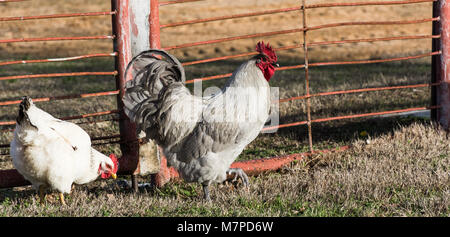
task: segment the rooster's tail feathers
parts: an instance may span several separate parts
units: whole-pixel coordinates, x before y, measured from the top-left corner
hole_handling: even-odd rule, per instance
[[[152,117],[156,116],[159,109],[159,103],[170,84],[177,82],[184,84],[185,80],[185,74],[184,69],[180,62],[173,56],[162,50],[152,49],[142,52],[133,58],[128,65],[125,71],[125,77],[132,76],[132,80],[128,80],[125,86],[125,95],[123,96],[124,108],[124,112],[130,119],[136,123],[138,130],[144,130],[151,125]]]
[[[16,119],[16,122],[23,127],[29,126],[34,128],[38,128],[36,126],[32,124],[29,117],[27,111],[28,113],[29,108],[33,105],[32,99],[27,96],[26,96],[22,98],[22,101],[19,106],[19,111],[18,115]]]

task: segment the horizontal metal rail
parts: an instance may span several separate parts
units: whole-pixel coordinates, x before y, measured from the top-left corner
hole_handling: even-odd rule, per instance
[[[0,0],[0,3],[15,2],[19,2],[28,1],[30,0]]]
[[[210,22],[222,20],[234,19],[238,18],[249,17],[265,15],[279,13],[295,11],[301,10],[301,7],[290,7],[292,8],[287,8],[271,10],[261,11],[248,13],[238,14],[223,16],[208,18],[193,20],[186,21],[173,23],[163,24],[160,25],[160,28],[174,27],[178,26],[187,25],[193,24]]]
[[[434,39],[439,38],[442,36],[440,35],[416,35],[412,36],[402,36],[390,37],[376,38],[358,39],[342,40],[336,41],[332,41],[312,42],[308,43],[308,46],[319,46],[328,45],[339,44],[356,43],[360,43],[375,42],[384,41],[405,40],[426,39]]]
[[[39,78],[58,77],[78,76],[94,76],[109,75],[113,75],[113,76],[117,75],[117,71],[112,71],[114,72],[81,72],[65,73],[61,73],[41,74],[36,74],[24,75],[10,76],[0,77],[0,81],[5,80],[19,79],[32,78]]]
[[[114,36],[104,35],[106,36],[91,36],[71,37],[53,37],[33,38],[24,38],[14,39],[0,40],[0,43],[10,43],[25,42],[29,42],[48,41],[55,41],[74,40],[86,40],[105,39],[113,39],[116,37]]]
[[[355,93],[370,92],[377,91],[394,90],[401,89],[405,89],[420,88],[434,86],[440,85],[440,83],[433,83],[431,84],[418,84],[414,85],[394,86],[387,87],[367,88],[360,89],[344,90],[340,91],[324,92],[313,94],[302,96],[293,97],[282,99],[279,100],[280,103],[285,102],[297,100],[307,99],[308,98],[324,96],[333,95],[337,95]]]
[[[57,62],[70,61],[88,58],[97,57],[109,57],[118,56],[117,52],[113,52],[115,53],[106,53],[90,54],[77,56],[61,58],[42,59],[34,60],[22,60],[10,61],[0,62],[0,66],[10,65],[17,64],[39,63],[50,62]]]
[[[83,114],[82,115],[68,116],[59,118],[59,119],[64,120],[70,120],[86,118],[91,117],[96,117],[105,115],[116,114],[117,114],[121,111],[117,110],[112,110],[108,111],[105,111],[93,113]],[[17,124],[16,123],[16,121],[0,121],[0,126],[13,125]]]
[[[338,44],[354,43],[375,42],[382,41],[405,40],[424,39],[431,38],[433,39],[442,37],[439,35],[417,35],[413,36],[408,36],[388,37],[380,38],[358,39],[344,40],[336,41],[332,41],[314,42],[308,43],[308,46],[318,46]],[[192,65],[217,61],[218,61],[254,55],[259,54],[256,52],[249,52],[240,54],[225,56],[193,61],[187,62],[182,63],[183,66],[187,66]],[[298,44],[296,45],[287,46],[276,48],[273,47],[274,51],[279,51],[293,49],[303,48],[303,44]]]
[[[438,51],[434,52],[428,53],[412,56],[401,57],[385,59],[374,60],[370,60],[350,61],[346,61],[330,62],[326,62],[310,63],[309,66],[327,66],[340,65],[361,64],[366,64],[379,63],[386,62],[401,61],[405,60],[416,59],[430,56],[439,55],[441,54],[441,51]]]
[[[423,110],[428,110],[438,108],[441,106],[431,106],[429,107],[420,107],[404,109],[387,111],[369,113],[350,115],[331,117],[311,120],[311,123],[317,123],[330,121],[337,120],[349,119],[354,118],[358,118],[376,116],[390,114],[394,114],[398,113],[414,111]],[[298,121],[300,122],[296,122],[274,126],[267,127],[262,129],[262,131],[277,129],[302,125],[306,125],[309,121]]]
[[[246,39],[260,37],[270,36],[274,35],[285,34],[302,32],[305,30],[302,28],[297,28],[299,29],[295,29],[276,31],[270,32],[260,33],[245,35],[230,37],[223,38],[211,40],[189,43],[178,45],[163,47],[164,50],[171,50],[175,49],[184,48],[195,46],[212,44],[217,43],[231,41],[242,39]]]
[[[437,51],[435,52],[427,53],[413,56],[399,57],[386,59],[372,60],[349,61],[327,62],[309,63],[308,65],[309,67],[322,66],[345,65],[354,64],[365,64],[378,63],[387,62],[400,61],[414,59],[437,55],[441,54],[441,51]],[[211,80],[225,78],[230,77],[233,73],[226,73],[228,74],[223,74],[205,77],[197,78],[191,80],[187,80],[186,83],[187,84],[193,83],[196,80],[206,81]],[[287,66],[276,68],[276,71],[279,71],[295,69],[305,68],[304,63],[299,65]]]
[[[0,17],[0,22],[3,21],[21,21],[28,20],[45,19],[62,18],[71,17],[75,17],[96,16],[107,16],[116,14],[116,12],[114,11],[108,11],[104,12],[98,12],[78,13],[58,14],[46,15],[34,16],[30,16],[10,17]]]
[[[114,134],[116,135],[103,136],[99,137],[95,137],[91,138],[91,141],[105,140],[110,139],[120,138],[122,136],[119,134]],[[10,146],[10,144],[0,144],[0,148],[9,148]],[[9,153],[3,153],[1,154],[0,155],[9,155]],[[93,145],[95,145],[94,143]]]
[[[345,22],[333,23],[315,26],[310,27],[306,27],[306,31],[317,30],[327,28],[331,28],[343,26],[351,26],[372,25],[390,25],[409,24],[413,24],[429,22],[438,21],[441,19],[439,17],[435,17],[433,18],[429,18],[414,20],[407,20],[387,21],[365,21],[349,22]]]
[[[330,3],[314,4],[306,5],[305,9],[318,8],[339,7],[347,7],[352,6],[352,7],[356,6],[385,5],[400,5],[409,4],[422,3],[433,2],[437,0],[404,0],[402,1],[390,1],[370,2],[363,2],[343,3]]]
[[[285,30],[260,33],[251,34],[231,37],[221,38],[212,40],[202,41],[170,46],[162,48],[165,50],[170,50],[191,47],[195,46],[212,44],[243,39],[247,39],[252,38],[270,36],[284,34],[296,33],[306,31],[317,30],[326,28],[330,28],[344,26],[350,26],[373,25],[386,25],[409,24],[414,24],[428,22],[439,21],[439,16],[434,18],[430,18],[415,20],[410,20],[388,21],[376,21],[354,22],[345,22],[326,24],[316,26]]]
[[[173,1],[169,1],[159,2],[159,5],[162,6],[181,3],[196,2],[203,1],[205,0],[171,0]]]
[[[119,94],[119,89],[114,91],[99,92],[93,93],[78,94],[70,95],[59,96],[45,97],[32,99],[33,102],[40,102],[49,101],[60,100],[71,99],[80,98],[97,97],[102,96],[115,95]],[[20,104],[22,100],[10,100],[8,101],[0,101],[0,106],[12,105],[16,104]]]

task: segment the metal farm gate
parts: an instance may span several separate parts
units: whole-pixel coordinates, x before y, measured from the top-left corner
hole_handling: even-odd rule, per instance
[[[168,51],[184,48],[254,38],[263,40],[270,36],[294,33],[302,33],[303,43],[274,48],[277,51],[296,49],[303,49],[304,64],[280,67],[276,70],[304,69],[305,95],[279,99],[280,103],[302,99],[306,105],[306,120],[264,128],[268,129],[306,125],[308,129],[309,153],[291,155],[247,161],[235,162],[231,167],[240,167],[250,175],[264,171],[277,169],[290,162],[315,152],[313,148],[313,132],[310,124],[337,120],[375,116],[427,109],[431,111],[432,119],[438,121],[447,129],[450,124],[450,101],[449,72],[447,60],[450,50],[448,35],[440,32],[449,32],[450,7],[445,0],[420,0],[370,1],[310,4],[307,0],[300,1],[297,7],[259,11],[244,13],[163,24],[159,20],[159,7],[169,7],[173,4],[182,4],[188,2],[207,1],[205,0],[175,0],[171,1],[145,0],[111,0],[112,10],[107,12],[95,12],[13,17],[2,17],[0,21],[19,21],[55,18],[108,15],[112,16],[113,35],[106,36],[29,38],[0,40],[0,44],[4,43],[63,40],[112,39],[114,43],[114,52],[110,53],[82,55],[68,58],[32,60],[0,61],[1,68],[14,64],[77,60],[94,57],[115,57],[115,72],[93,72],[59,73],[33,75],[1,76],[0,80],[14,80],[24,78],[60,77],[91,75],[112,75],[116,77],[116,90],[74,95],[34,98],[36,102],[102,96],[117,95],[117,109],[61,118],[68,120],[112,114],[119,114],[120,134],[92,138],[95,142],[115,138],[121,138],[112,143],[120,143],[123,156],[119,159],[120,165],[118,174],[133,175],[133,184],[136,189],[136,174],[157,173],[153,177],[153,182],[159,186],[178,176],[176,171],[167,167],[164,157],[160,157],[161,166],[155,167],[147,163],[155,163],[157,148],[136,138],[135,127],[122,112],[122,104],[121,99],[125,82],[124,70],[133,55],[149,48],[161,48]],[[310,68],[321,66],[381,63],[414,59],[432,56],[432,76],[429,83],[410,85],[355,89],[310,94]],[[325,96],[378,91],[421,88],[431,87],[430,106],[367,113],[333,117],[311,118],[311,98]],[[259,16],[286,12],[297,12],[302,25],[300,28],[226,37],[203,41],[161,46],[160,35],[167,28],[239,18]],[[365,42],[373,42],[415,39],[431,39],[430,52],[412,56],[356,61],[310,62],[309,49],[314,46],[345,44]],[[357,21],[333,23],[312,26],[308,24],[308,9],[342,7],[397,5],[422,3],[433,2],[433,17],[398,21],[381,20],[377,21]],[[433,32],[427,35],[396,36],[379,38],[367,38],[313,42],[308,37],[308,32],[329,28],[360,25],[411,25],[427,22],[433,23]],[[0,170],[0,188],[13,187],[28,184],[15,170]],[[207,63],[255,55],[255,52],[244,53],[184,62],[184,66]],[[232,72],[193,79],[185,83],[193,83],[195,79],[204,81],[230,77]],[[0,101],[0,107],[18,104],[20,100]],[[13,126],[15,121],[0,121],[0,126]],[[16,2],[25,0],[0,0],[0,4],[7,2]],[[7,149],[10,144],[1,144],[0,148]],[[335,150],[347,149],[346,145]],[[12,132],[10,128],[1,132]],[[144,152],[150,150],[150,155]],[[2,155],[8,155],[3,150]]]

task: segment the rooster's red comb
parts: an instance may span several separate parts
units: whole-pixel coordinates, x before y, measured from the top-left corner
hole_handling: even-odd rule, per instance
[[[274,50],[272,48],[269,44],[268,42],[266,46],[262,40],[262,42],[258,42],[256,46],[256,51],[269,57],[272,62],[276,62],[277,61],[277,57]]]

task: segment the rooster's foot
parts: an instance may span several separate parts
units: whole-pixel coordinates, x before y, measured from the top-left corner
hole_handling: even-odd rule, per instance
[[[204,195],[204,200],[207,201],[211,201],[211,199],[209,193],[209,183],[207,182],[208,183],[204,183],[202,184]]]
[[[227,170],[227,175],[234,175],[234,179],[233,177],[232,182],[236,182],[239,177],[241,179],[244,185],[244,186],[248,187],[249,185],[249,181],[248,177],[244,171],[242,169],[238,168],[231,168]]]

